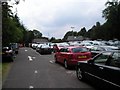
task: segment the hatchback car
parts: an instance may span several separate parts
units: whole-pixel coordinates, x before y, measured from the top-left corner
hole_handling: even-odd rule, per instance
[[[100,88],[104,88],[104,87],[108,88],[112,87],[110,88],[116,87],[120,88],[120,51],[112,51],[110,52],[103,52],[94,57],[94,58],[87,61],[79,61],[77,65],[76,72],[77,78],[80,80],[87,80],[85,79],[92,81],[92,82],[96,82],[99,86]]]
[[[55,62],[59,62],[63,64],[64,64],[65,68],[68,68],[69,66],[73,66],[77,65],[78,60],[79,61],[83,61],[87,60],[91,58],[91,52],[89,51],[88,50],[86,47],[80,46],[67,46],[69,47],[65,47],[61,48],[57,53],[56,51],[54,58],[55,56]]]

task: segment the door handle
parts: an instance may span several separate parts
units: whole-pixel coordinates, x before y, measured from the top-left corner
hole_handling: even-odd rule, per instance
[[[99,69],[105,69],[103,67],[99,67]]]

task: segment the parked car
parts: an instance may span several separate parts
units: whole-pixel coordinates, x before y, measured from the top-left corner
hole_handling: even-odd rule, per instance
[[[81,43],[80,45],[84,46],[89,49],[93,48],[94,46],[92,44],[88,43]]]
[[[120,50],[118,47],[112,46],[94,46],[94,47],[90,49],[91,53],[92,53],[92,57],[93,57],[98,54],[104,51],[116,51]]]
[[[49,45],[44,44],[43,43],[40,47],[38,52],[41,54],[51,54],[52,52],[52,51]]]
[[[110,52],[103,52],[99,54],[95,57],[87,61],[79,61],[76,68],[76,74],[78,79],[81,80],[87,80],[85,79],[92,81],[90,82],[94,82],[99,85],[99,88],[104,88],[104,87],[108,88],[112,87],[110,88],[116,87],[120,88],[120,51],[112,51]]]
[[[36,47],[36,50],[38,53],[41,47],[41,45],[44,45],[42,44],[38,44]]]
[[[65,47],[61,48],[57,53],[56,51],[54,58],[55,56],[55,62],[59,62],[63,64],[64,64],[65,68],[69,68],[69,66],[73,66],[77,65],[78,60],[79,61],[83,61],[87,60],[91,58],[91,52],[89,51],[88,50],[86,47],[80,46],[67,46],[69,47]]]
[[[17,43],[10,43],[10,46],[15,53],[16,54],[18,54],[19,50],[19,44]]]
[[[38,44],[36,43],[32,43],[32,48],[35,50]]]
[[[13,63],[14,53],[11,47],[3,47],[2,50],[2,62],[7,62],[12,61]]]
[[[69,44],[65,42],[61,42],[63,43],[56,43],[53,45],[53,49],[54,53],[61,49],[61,48],[69,46]]]

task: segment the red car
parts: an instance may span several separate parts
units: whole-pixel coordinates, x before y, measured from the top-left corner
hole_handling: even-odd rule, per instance
[[[64,47],[59,50],[56,52],[54,58],[55,56],[55,62],[59,62],[63,64],[64,64],[65,68],[68,68],[69,66],[73,66],[77,65],[78,60],[79,61],[83,61],[88,60],[92,57],[91,53],[86,47],[80,46],[67,46],[69,47]]]

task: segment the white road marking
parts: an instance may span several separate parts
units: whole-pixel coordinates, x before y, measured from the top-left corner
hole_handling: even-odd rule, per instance
[[[27,51],[29,50],[24,50]]]
[[[67,71],[65,72],[72,75],[76,75],[76,72],[74,71]]]
[[[37,69],[36,71],[35,69],[35,73],[38,73]]]
[[[37,57],[32,57],[34,59]]]
[[[69,74],[73,72],[70,71],[66,71],[66,73],[70,73]]]
[[[51,60],[53,61],[49,61],[50,63],[54,63],[56,61]]]
[[[33,86],[29,86],[30,89],[35,87],[33,87]]]
[[[29,61],[33,61],[32,57],[30,56],[28,56]]]

